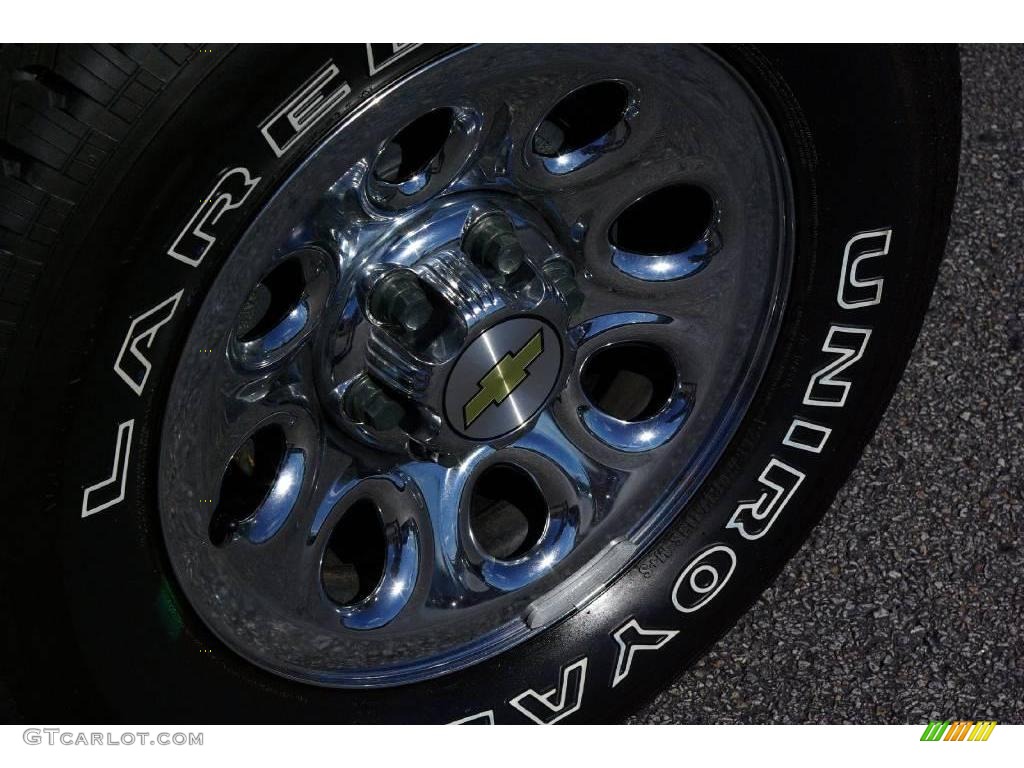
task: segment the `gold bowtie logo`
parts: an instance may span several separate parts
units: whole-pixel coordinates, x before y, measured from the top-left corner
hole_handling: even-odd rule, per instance
[[[539,331],[521,348],[515,353],[508,353],[478,381],[479,390],[464,406],[464,420],[466,429],[492,404],[499,405],[527,378],[529,366],[543,353],[543,332]]]

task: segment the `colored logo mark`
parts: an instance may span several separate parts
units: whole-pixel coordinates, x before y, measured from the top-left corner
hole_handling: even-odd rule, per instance
[[[930,721],[920,739],[922,741],[987,741],[997,723],[996,721]]]

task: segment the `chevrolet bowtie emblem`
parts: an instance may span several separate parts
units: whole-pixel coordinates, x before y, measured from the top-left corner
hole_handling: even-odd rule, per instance
[[[478,392],[464,405],[463,412],[465,428],[469,427],[491,404],[500,405],[517,389],[528,376],[528,367],[543,353],[543,331],[538,331],[515,353],[508,353],[478,381]]]

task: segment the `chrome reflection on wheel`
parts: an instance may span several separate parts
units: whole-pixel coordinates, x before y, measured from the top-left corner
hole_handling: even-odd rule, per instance
[[[344,121],[274,193],[229,256],[196,318],[171,389],[160,450],[160,510],[167,548],[181,587],[200,616],[227,645],[256,664],[292,678],[332,686],[390,685],[444,674],[494,655],[567,615],[629,563],[689,498],[720,455],[751,400],[774,342],[791,264],[791,207],[785,163],[773,129],[753,94],[730,68],[705,48],[483,46],[455,52],[389,88]]]

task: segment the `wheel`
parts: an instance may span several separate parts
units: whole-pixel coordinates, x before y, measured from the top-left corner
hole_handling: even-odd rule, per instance
[[[49,720],[552,723],[616,720],[643,703],[727,630],[793,554],[850,472],[896,385],[925,313],[944,243],[957,173],[960,80],[955,49],[930,47],[438,46],[371,44],[364,46],[9,46],[2,51],[0,233],[3,471],[8,494],[4,610],[12,618],[4,670],[21,713]]]

